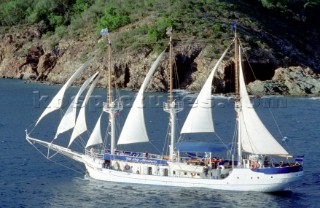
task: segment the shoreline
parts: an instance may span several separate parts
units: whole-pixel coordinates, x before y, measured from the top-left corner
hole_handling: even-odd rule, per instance
[[[37,84],[49,86],[60,86],[64,84],[62,83],[52,83],[48,81],[40,81],[18,78],[1,76],[0,79],[7,80],[14,80],[19,81],[19,80],[24,82],[24,84]],[[320,97],[320,94],[311,94],[291,95],[271,94],[260,95],[256,95],[250,94],[250,98],[254,98],[255,99],[259,98],[274,97]],[[213,92],[212,97],[232,98],[234,97],[234,93],[214,93]],[[176,93],[187,94],[193,94],[195,95],[199,93],[199,91],[190,91],[186,89],[173,89]],[[129,91],[134,92],[138,92],[138,90],[137,89],[123,88],[116,88],[119,90]],[[148,93],[166,93],[166,91],[148,90],[145,91]],[[98,85],[97,85],[96,89],[108,89],[100,84]],[[75,87],[80,87],[81,85],[76,83],[76,84],[71,85]]]

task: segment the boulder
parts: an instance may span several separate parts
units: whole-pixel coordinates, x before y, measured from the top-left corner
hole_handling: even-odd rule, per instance
[[[314,95],[320,95],[320,75],[309,68],[298,67],[294,66],[296,67],[280,68],[276,69],[272,80],[263,81],[257,80],[253,82],[248,85],[248,92],[254,95],[259,95],[259,96],[264,94],[275,95],[279,94],[283,95],[287,95],[302,96],[313,94]]]

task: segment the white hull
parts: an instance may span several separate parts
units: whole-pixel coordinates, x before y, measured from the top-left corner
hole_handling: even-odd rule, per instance
[[[215,179],[211,177],[206,178],[170,176],[156,175],[139,174],[125,171],[103,168],[102,167],[103,160],[95,159],[94,161],[91,157],[83,156],[83,160],[87,169],[88,175],[94,179],[98,180],[122,183],[130,183],[154,185],[183,187],[202,188],[214,189],[218,190],[239,191],[273,192],[282,191],[286,189],[295,182],[301,179],[303,171],[293,173],[279,174],[267,174],[255,172],[249,169],[241,168],[234,168],[226,178]]]
[[[87,174],[94,179],[104,181],[123,183],[140,184],[198,188],[205,188],[218,190],[239,191],[273,192],[282,191],[288,188],[295,182],[300,180],[303,175],[303,171],[291,173],[271,174],[266,174],[253,171],[248,168],[211,169],[206,177],[203,171],[203,167],[188,165],[186,163],[168,162],[168,165],[161,165],[142,163],[114,160],[111,161],[110,167],[105,168],[105,160],[97,157],[97,153],[93,158],[90,154],[83,154],[75,152],[63,147],[32,138],[27,135],[26,138],[30,144],[34,145],[36,143],[56,151],[72,159],[85,164],[87,170]],[[172,175],[174,171],[176,175]],[[131,167],[127,169],[126,167]]]

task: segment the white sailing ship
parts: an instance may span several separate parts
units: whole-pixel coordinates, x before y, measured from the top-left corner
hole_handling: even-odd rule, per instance
[[[79,68],[56,95],[37,121],[32,131],[26,131],[26,140],[38,149],[40,145],[84,164],[88,175],[94,179],[113,182],[185,187],[204,188],[222,190],[272,192],[285,190],[295,182],[300,181],[303,175],[302,156],[293,162],[285,164],[276,164],[273,159],[280,158],[288,159],[292,157],[276,140],[267,129],[258,116],[251,103],[246,88],[242,69],[241,50],[236,34],[232,43],[235,47],[235,99],[237,147],[228,160],[223,160],[213,157],[217,151],[230,151],[230,146],[204,142],[176,141],[176,114],[184,109],[182,103],[174,100],[172,92],[172,41],[170,32],[169,52],[170,86],[168,102],[164,103],[164,111],[169,113],[170,138],[169,155],[162,155],[143,152],[124,151],[118,150],[117,145],[123,145],[148,142],[149,140],[144,119],[143,96],[146,88],[164,55],[165,51],[160,54],[153,64],[145,78],[128,115],[118,139],[116,137],[115,130],[116,114],[123,109],[122,102],[113,98],[111,80],[110,39],[109,44],[108,68],[109,76],[108,98],[101,114],[108,113],[109,119],[111,143],[109,149],[102,138],[101,129],[101,115],[99,118],[84,148],[84,153],[77,152],[69,147],[83,132],[87,131],[85,112],[85,107],[94,88],[99,78],[99,73],[94,74],[82,85],[61,121],[54,138],[50,141],[46,141],[32,137],[31,135],[36,127],[48,114],[57,109],[61,108],[63,98],[66,90],[79,75],[86,69],[90,62]],[[231,44],[224,52],[212,70],[190,111],[179,134],[192,134],[215,131],[212,113],[211,95],[213,78],[215,73],[229,49]],[[60,133],[73,129],[69,144],[65,147],[54,144]],[[89,87],[77,118],[76,107],[79,96]],[[108,37],[105,29],[101,34]]]

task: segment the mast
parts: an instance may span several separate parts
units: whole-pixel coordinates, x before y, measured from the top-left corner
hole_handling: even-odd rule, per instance
[[[111,154],[114,154],[115,152],[115,115],[114,106],[112,106],[112,99],[113,101],[112,92],[112,87],[111,80],[112,76],[111,67],[111,42],[109,36],[108,39],[108,102],[110,109],[109,114],[110,132],[111,141],[110,142],[110,150]]]
[[[112,87],[111,80],[112,76],[111,67],[111,42],[109,38],[108,39],[108,101],[110,105],[112,102]]]
[[[169,76],[170,83],[169,96],[169,100],[171,104],[173,100],[172,88],[173,90],[173,79],[172,75],[173,71],[172,62],[172,36],[170,36],[169,49],[169,74],[170,78]]]
[[[177,113],[183,110],[183,107],[182,102],[176,101],[173,100],[173,76],[172,51],[172,27],[167,29],[167,33],[170,37],[169,46],[169,92],[169,101],[164,103],[164,111],[169,113],[170,115],[169,121],[170,129],[170,136],[169,157],[172,162],[174,159],[174,154],[175,140],[175,136],[176,122],[175,124],[176,118],[176,113]]]
[[[108,90],[107,101],[108,102],[104,103],[104,107],[103,110],[108,113],[109,113],[109,118],[110,132],[109,132],[111,139],[110,145],[110,149],[111,155],[115,153],[116,146],[115,137],[115,120],[116,114],[118,114],[123,108],[122,102],[117,100],[113,101],[112,89],[112,85],[111,80],[112,82],[111,53],[111,42],[108,33],[108,31],[105,27],[105,29],[102,29],[100,34],[105,37],[107,37],[108,35]]]
[[[236,31],[236,26],[235,29],[235,39],[234,37],[235,43],[235,103],[236,119],[238,135],[238,142],[237,140],[238,146],[238,166],[241,165],[242,156],[241,145],[241,140],[239,114],[241,109],[240,105],[239,86],[239,64],[242,64],[240,63],[239,62],[239,50],[238,37]]]

